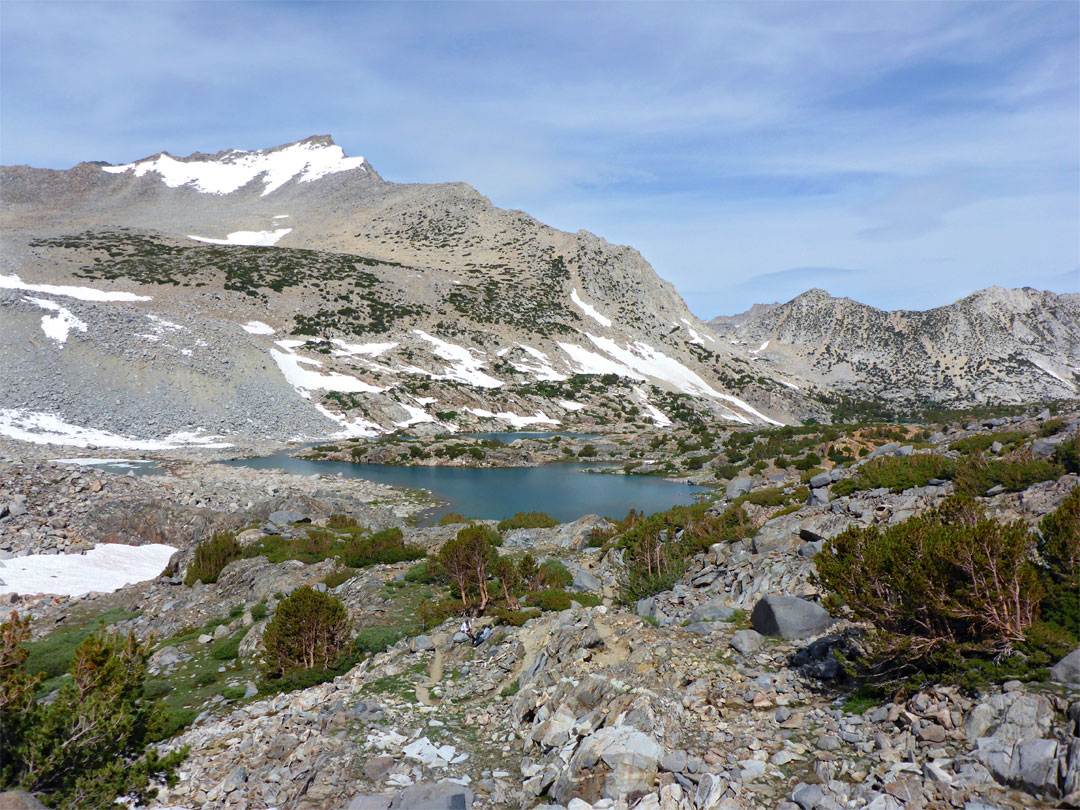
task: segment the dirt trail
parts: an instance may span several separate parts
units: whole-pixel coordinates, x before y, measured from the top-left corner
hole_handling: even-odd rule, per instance
[[[436,648],[432,661],[430,665],[427,679],[422,683],[418,683],[415,687],[415,691],[418,701],[423,705],[430,706],[437,705],[432,700],[430,694],[430,688],[439,682],[443,675],[443,652],[441,648]]]

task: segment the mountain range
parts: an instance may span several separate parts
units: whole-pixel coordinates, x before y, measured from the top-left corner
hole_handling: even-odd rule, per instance
[[[365,158],[347,156],[327,135],[269,149],[173,157],[165,152],[119,166],[94,161],[63,171],[18,166],[0,168],[0,308],[0,434],[29,440],[138,449],[376,435],[403,428],[414,432],[541,427],[576,428],[703,419],[762,425],[825,417],[834,392],[906,402],[929,400],[954,404],[1075,396],[1080,356],[1077,296],[992,289],[928,313],[886,313],[814,290],[786,304],[755,308],[744,317],[703,323],[637,252],[585,232],[560,232],[521,212],[500,209],[467,184],[398,184],[383,179]]]

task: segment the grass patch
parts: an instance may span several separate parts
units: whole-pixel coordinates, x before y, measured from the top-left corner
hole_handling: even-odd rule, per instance
[[[79,625],[59,629],[37,641],[26,642],[25,647],[29,654],[25,664],[26,671],[32,675],[43,674],[48,678],[56,678],[66,673],[71,662],[76,648],[101,625],[108,626],[139,616],[139,612],[127,612],[120,608],[112,608]]]

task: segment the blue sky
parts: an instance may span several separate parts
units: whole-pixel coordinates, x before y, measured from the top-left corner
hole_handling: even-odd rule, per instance
[[[1040,2],[463,3],[60,3],[3,1],[0,15],[0,162],[65,169],[84,159],[123,163],[164,150],[178,155],[233,147],[254,149],[330,132],[349,155],[364,155],[388,181],[467,181],[499,206],[520,209],[565,230],[585,229],[639,250],[703,318],[740,311],[756,301],[785,300],[814,285],[884,308],[923,308],[943,304],[990,284],[1080,290],[1080,64],[1080,3]]]

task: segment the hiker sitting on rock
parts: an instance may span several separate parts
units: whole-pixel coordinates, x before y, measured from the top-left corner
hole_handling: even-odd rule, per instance
[[[463,621],[460,630],[460,632],[467,636],[469,640],[476,644],[476,638],[474,635],[471,620],[467,615]]]
[[[484,627],[482,631],[473,639],[473,646],[476,647],[488,640],[492,634],[491,625]]]

